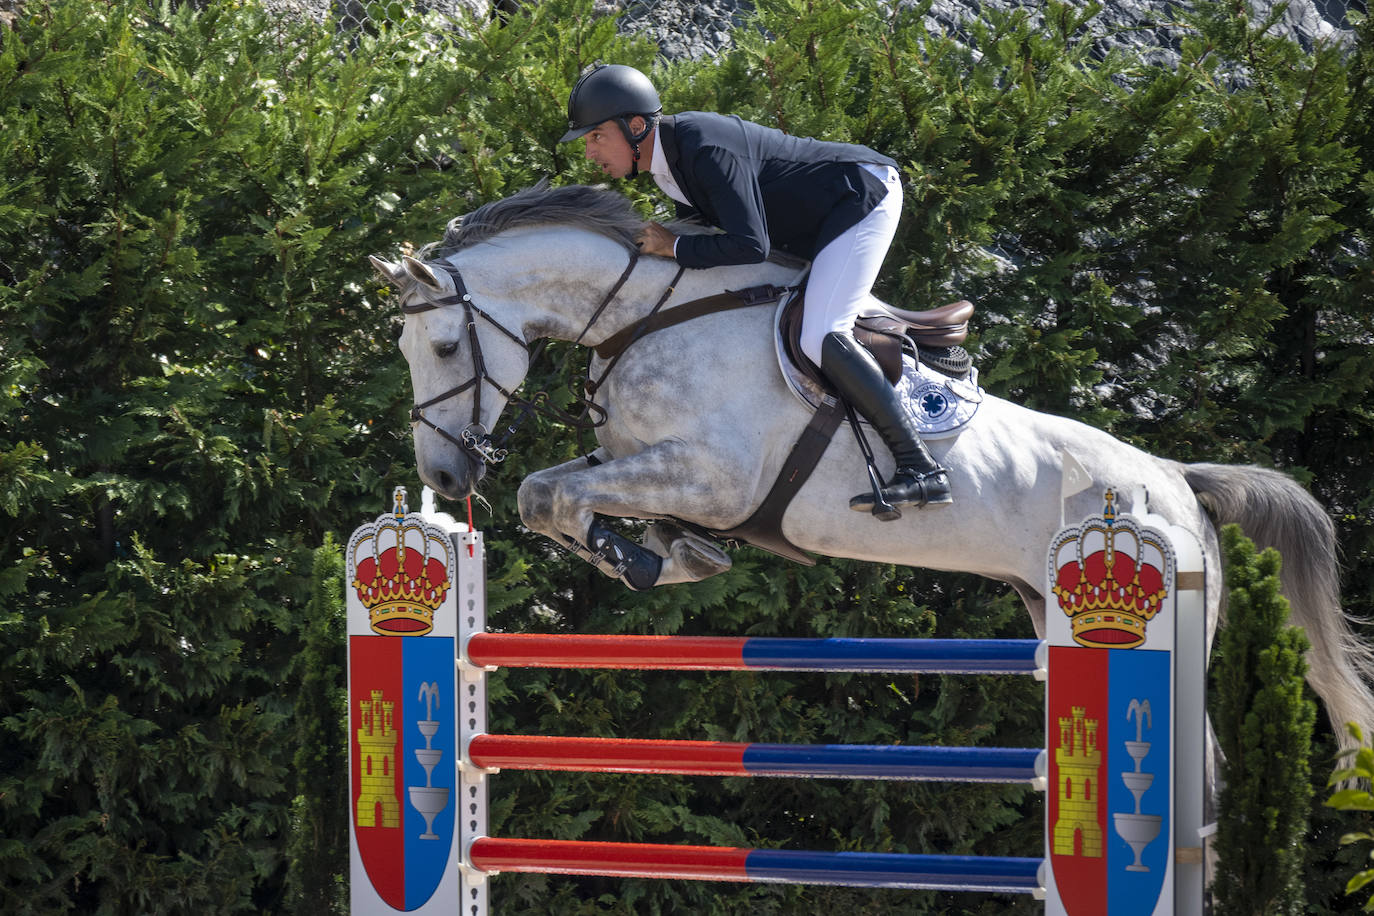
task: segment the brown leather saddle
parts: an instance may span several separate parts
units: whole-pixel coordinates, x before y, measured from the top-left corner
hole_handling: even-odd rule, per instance
[[[967,337],[969,320],[974,311],[974,305],[965,299],[928,310],[908,310],[887,306],[884,314],[856,319],[854,337],[874,355],[889,382],[896,386],[902,375],[902,355],[905,350],[915,357],[930,353],[935,356],[961,344]],[[824,391],[831,392],[831,387],[815,364],[802,353],[800,343],[805,291],[804,287],[785,307],[779,323],[785,354],[801,372]],[[967,371],[952,371],[946,361],[927,360],[928,364],[947,374],[962,375]]]

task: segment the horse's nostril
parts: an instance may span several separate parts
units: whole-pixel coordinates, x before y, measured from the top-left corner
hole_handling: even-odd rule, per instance
[[[447,471],[440,470],[436,476],[437,477],[438,491],[443,494],[449,494],[453,492],[455,481],[453,475]]]

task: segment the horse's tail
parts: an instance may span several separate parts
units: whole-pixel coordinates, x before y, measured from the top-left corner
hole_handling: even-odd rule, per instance
[[[1272,546],[1282,554],[1281,588],[1290,605],[1292,623],[1304,628],[1310,641],[1308,681],[1323,702],[1342,748],[1354,746],[1344,723],[1357,722],[1367,737],[1374,734],[1374,646],[1362,640],[1341,604],[1334,525],[1321,505],[1303,488],[1283,473],[1263,468],[1199,463],[1182,466],[1186,481],[1218,526],[1236,522],[1260,550]]]

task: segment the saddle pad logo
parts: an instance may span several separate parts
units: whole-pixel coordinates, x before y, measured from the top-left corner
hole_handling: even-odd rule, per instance
[[[973,369],[968,380],[951,378],[903,356],[903,376],[894,387],[922,436],[926,438],[939,438],[956,434],[971,420],[982,400],[982,391],[977,384],[977,369]]]
[[[930,422],[938,422],[953,408],[942,386],[923,380],[914,390],[911,397],[911,403],[918,417],[922,417]]]

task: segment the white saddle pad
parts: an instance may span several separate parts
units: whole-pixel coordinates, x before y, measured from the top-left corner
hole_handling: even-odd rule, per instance
[[[983,390],[977,383],[977,369],[973,367],[967,380],[954,379],[918,363],[910,355],[903,353],[903,375],[895,387],[924,439],[941,439],[955,436],[971,421],[983,399]],[[821,405],[822,391],[791,363],[785,353],[779,326],[783,308],[780,304],[775,314],[775,349],[779,364],[791,390],[801,401],[814,409]]]

